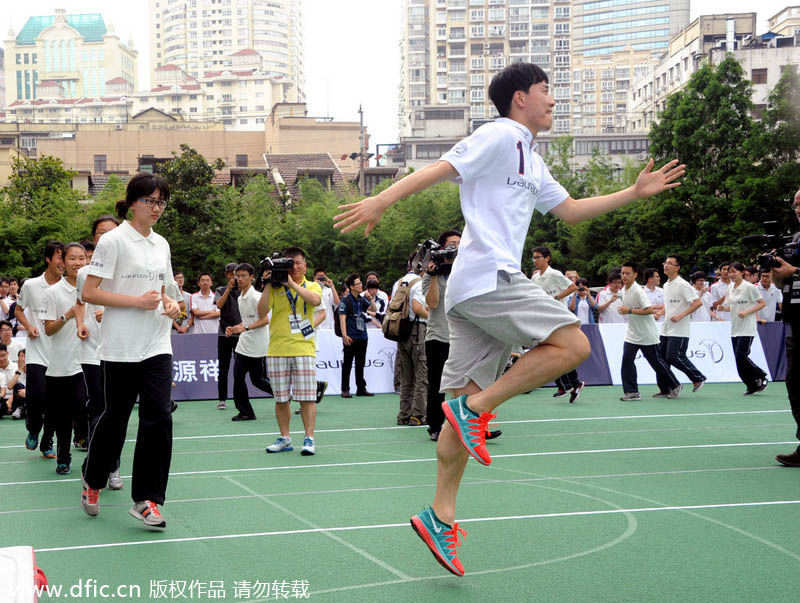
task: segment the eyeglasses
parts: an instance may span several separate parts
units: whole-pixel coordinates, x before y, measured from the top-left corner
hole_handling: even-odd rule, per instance
[[[141,198],[137,201],[145,203],[146,206],[151,209],[157,206],[161,209],[165,209],[167,205],[167,201],[163,200],[159,200],[148,198]]]

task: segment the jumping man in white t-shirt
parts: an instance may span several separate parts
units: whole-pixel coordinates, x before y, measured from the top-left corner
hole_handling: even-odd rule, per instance
[[[535,134],[551,129],[554,103],[546,75],[537,65],[516,62],[494,76],[488,94],[503,117],[484,125],[444,155],[441,160],[411,174],[375,196],[340,208],[344,211],[335,218],[335,226],[346,232],[365,224],[368,236],[388,207],[399,200],[445,180],[452,180],[460,185],[461,208],[466,224],[445,297],[451,346],[442,379],[442,391],[452,390],[457,397],[442,404],[447,420],[438,440],[438,479],[433,507],[410,519],[414,528],[443,566],[458,576],[465,572],[455,553],[462,531],[454,521],[456,497],[469,454],[487,466],[491,460],[485,446],[485,433],[494,409],[508,399],[542,385],[579,366],[590,354],[589,342],[579,329],[579,320],[560,302],[547,295],[521,273],[521,256],[533,211],[551,212],[571,224],[603,214],[641,198],[678,186],[686,167],[673,161],[654,172],[652,159],[632,186],[614,194],[576,201],[551,176],[541,157],[535,151]],[[502,374],[512,345],[534,348]]]

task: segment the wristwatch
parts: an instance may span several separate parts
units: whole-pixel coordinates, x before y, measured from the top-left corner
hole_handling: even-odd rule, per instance
[[[246,330],[244,331],[249,331],[249,326],[245,325],[244,329]]]
[[[63,313],[60,317],[60,320],[63,322],[61,323],[65,323],[68,321]]]

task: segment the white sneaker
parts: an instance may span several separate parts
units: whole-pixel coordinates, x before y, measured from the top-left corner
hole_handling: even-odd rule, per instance
[[[118,469],[109,474],[108,485],[109,490],[122,490],[124,485],[120,475],[120,470]]]
[[[22,407],[19,407],[11,413],[11,415],[12,419],[17,420],[21,419],[22,417]]]
[[[275,453],[293,450],[292,441],[290,437],[279,436],[274,443],[266,448],[266,452],[271,453]]]
[[[636,392],[630,392],[628,393],[624,393],[622,397],[620,397],[621,402],[622,401],[637,401],[642,399],[640,393]]]
[[[678,385],[675,389],[670,390],[667,396],[668,399],[676,399],[680,396],[682,389],[683,385],[679,384]]]
[[[218,410],[225,410],[227,409],[226,402],[227,401],[219,401],[217,407]]]
[[[315,455],[315,446],[313,438],[309,437],[305,437],[301,451],[301,455]]]
[[[151,501],[141,501],[139,502],[135,502],[133,506],[129,511],[130,515],[144,522],[146,526],[163,528],[166,527],[166,522],[160,513],[157,504]]]

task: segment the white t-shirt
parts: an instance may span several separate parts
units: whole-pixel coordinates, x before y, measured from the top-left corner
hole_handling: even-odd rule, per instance
[[[632,313],[628,315],[628,325],[625,338],[625,341],[632,344],[645,346],[659,344],[659,340],[658,329],[654,318],[652,314],[642,315]],[[622,288],[622,305],[630,309],[645,309],[652,305],[648,297],[643,290],[641,286],[634,282],[629,289]]]
[[[686,281],[678,275],[675,279],[667,281],[664,285],[665,309],[665,320],[662,324],[662,329],[661,334],[665,336],[680,337],[690,337],[690,321],[689,316],[684,317],[680,322],[672,322],[671,317],[683,312],[699,297],[696,290]]]
[[[409,304],[409,310],[408,315],[409,319],[413,321],[417,316],[413,309],[413,305],[411,301],[415,300],[420,303],[423,307],[426,306],[425,296],[422,291],[422,280],[420,276],[414,273],[410,273],[397,281],[394,285],[392,291],[392,297],[394,296],[401,282],[405,282],[408,283],[419,278],[419,281],[410,287]],[[420,317],[419,322],[427,323],[427,319]]]
[[[622,303],[622,293],[620,290],[616,295],[618,296],[616,300],[609,304],[604,311],[599,311],[599,323],[623,323],[627,322],[627,315],[621,315],[618,310]],[[598,294],[597,299],[598,306],[601,306],[609,301],[615,295],[608,287]]]
[[[44,332],[44,324],[41,318],[41,314],[44,310],[45,292],[50,286],[45,279],[44,273],[38,277],[29,279],[25,281],[19,295],[18,305],[25,310],[28,320],[39,331],[39,336],[35,338],[28,336],[26,347],[26,363],[47,366],[49,359],[51,345],[50,340]]]
[[[385,315],[389,300],[388,296],[383,290],[378,289],[373,301],[376,309],[376,315]],[[362,315],[368,327],[373,324],[371,321],[378,318],[372,316],[365,310]],[[365,292],[361,292],[360,297],[365,297]]]
[[[567,289],[573,285],[572,281],[563,275],[563,273],[549,266],[543,273],[536,273],[532,275],[531,280],[536,284],[541,287],[548,296],[554,297]],[[558,300],[566,305],[568,301],[568,295]]]
[[[51,353],[46,375],[52,377],[67,377],[81,373],[80,358],[80,340],[77,335],[77,323],[73,318],[66,321],[58,332],[51,336]],[[63,276],[60,281],[47,289],[45,294],[46,300],[46,309],[42,315],[43,321],[50,320],[59,320],[61,316],[67,313],[77,302],[77,288],[69,283]]]
[[[140,296],[150,290],[161,291],[162,286],[173,282],[170,246],[164,238],[153,231],[146,237],[135,230],[128,221],[124,221],[119,227],[104,234],[98,243],[92,258],[88,274],[102,278],[101,289],[127,296]],[[119,362],[137,362],[162,354],[172,354],[170,334],[172,320],[163,314],[163,306],[160,302],[155,310],[147,310],[131,307],[106,307],[101,325],[101,339],[99,354],[101,360]]]
[[[578,296],[575,301],[575,312],[582,324],[590,324],[590,312],[592,312],[592,309],[588,301],[583,300]],[[572,294],[569,299],[573,297],[578,295],[578,292]]]
[[[98,353],[98,349],[100,341],[100,323],[98,323],[95,316],[95,312],[103,307],[84,302],[84,323],[90,335],[85,339],[80,341],[80,363],[98,366],[100,365],[100,359]],[[82,298],[84,283],[90,266],[86,265],[79,270],[76,281],[77,283],[77,295]]]
[[[333,316],[333,291],[328,287],[321,285],[322,290],[321,301],[320,305],[315,308],[314,312],[325,310],[325,319],[318,325],[317,330],[322,329],[334,329]]]
[[[204,297],[200,291],[192,294],[190,303],[192,310],[211,311],[220,311],[216,305],[214,291],[210,289],[209,295]],[[216,334],[219,330],[219,317],[211,319],[201,318],[195,316],[192,331],[194,333],[209,333]]]
[[[726,296],[730,285],[720,280],[710,286],[710,292],[713,303],[716,302]],[[716,313],[720,321],[729,321],[731,318],[729,312],[723,312],[718,310]],[[726,301],[720,305],[729,305]]]
[[[568,193],[551,175],[540,155],[534,151],[534,137],[524,125],[507,118],[500,118],[479,128],[471,135],[457,144],[441,158],[451,164],[459,175],[453,181],[460,185],[461,210],[466,223],[445,296],[445,310],[449,311],[455,305],[470,298],[496,290],[498,271],[521,272],[521,257],[534,208],[544,215],[569,197]]]
[[[19,351],[25,349],[26,345],[22,342],[27,340],[23,338],[18,338],[16,339],[12,338],[10,342],[7,346],[9,361],[16,362],[18,358]]]
[[[738,317],[739,312],[747,310],[752,307],[762,299],[755,285],[743,280],[741,284],[737,287],[732,283],[728,290],[727,296],[723,305],[729,305],[731,309],[730,311],[731,321],[731,337],[745,336],[750,337],[755,337],[757,333],[756,323],[757,323],[756,313],[752,313],[743,318]]]
[[[18,368],[17,364],[9,360],[8,365],[4,370],[1,366],[0,369],[0,387],[7,387],[9,382],[13,377]],[[10,391],[6,391],[6,398],[10,397],[11,393]]]
[[[771,282],[769,289],[765,289],[760,282],[755,286],[767,305],[765,307],[757,313],[758,318],[771,322],[775,321],[777,310],[777,306],[782,300],[782,292]]]
[[[663,289],[660,287],[656,287],[652,290],[645,286],[643,288],[644,292],[647,296],[653,306],[662,305],[664,304],[664,298]],[[656,321],[656,322],[661,323],[664,319],[664,314],[662,313]]]
[[[238,342],[235,349],[236,353],[253,358],[266,357],[269,345],[269,324],[245,331],[239,334]],[[251,285],[244,294],[239,295],[237,299],[239,310],[243,325],[248,327],[259,319],[257,307],[262,295]]]
[[[706,291],[701,295],[698,293],[703,305],[690,315],[690,322],[712,322],[711,309],[712,301],[710,292]]]

